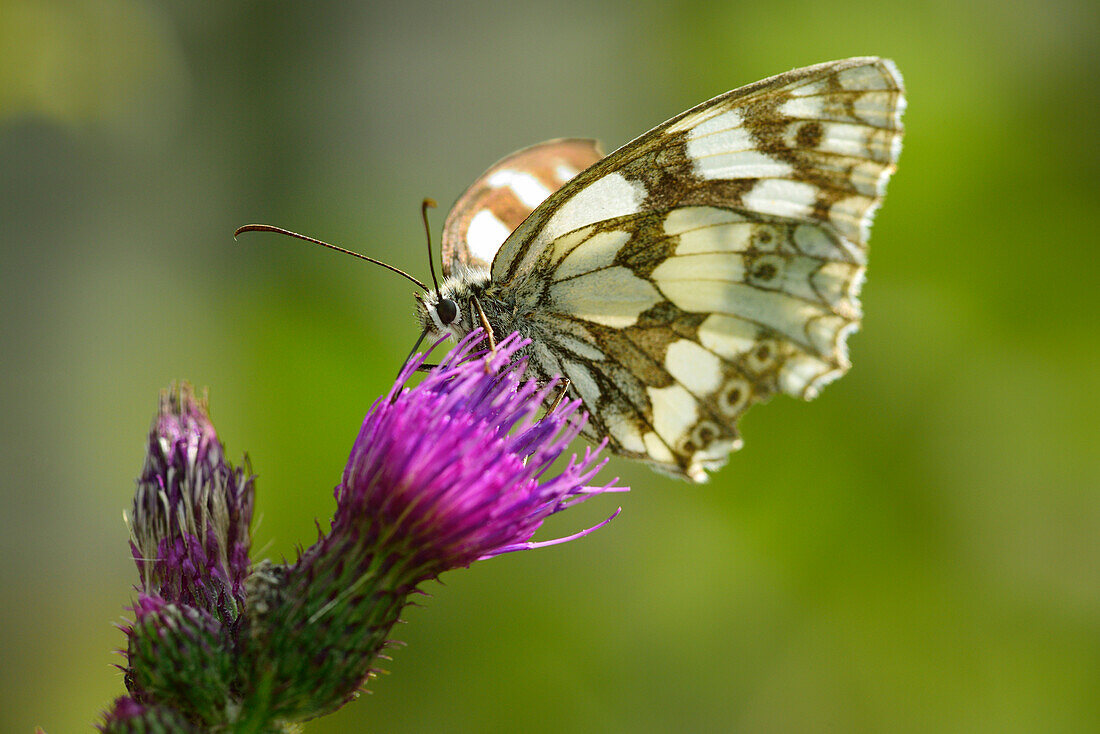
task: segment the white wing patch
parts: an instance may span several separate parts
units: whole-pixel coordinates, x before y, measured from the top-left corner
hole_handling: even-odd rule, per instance
[[[704,395],[717,391],[721,385],[722,367],[719,357],[696,342],[682,338],[668,346],[665,363],[669,374],[694,395]]]
[[[553,192],[533,175],[525,171],[509,169],[494,171],[487,179],[489,185],[496,188],[509,187],[523,205],[533,210]],[[563,182],[569,179],[565,178]]]
[[[734,222],[747,222],[748,220],[742,215],[730,210],[713,207],[700,207],[684,207],[671,210],[664,219],[664,231],[670,235],[678,235],[688,231]]]
[[[564,183],[576,176],[580,171],[572,166],[564,163],[560,163],[555,166],[554,170],[555,174],[560,181]]]
[[[753,246],[752,237],[755,230],[742,221],[723,225],[712,225],[683,231],[678,240],[676,254],[682,256],[696,254],[745,252]]]
[[[818,195],[818,189],[812,184],[803,181],[770,178],[759,181],[742,199],[744,206],[751,210],[787,218],[798,219],[809,218]]]
[[[679,441],[680,437],[684,435],[698,419],[698,404],[696,398],[681,384],[674,384],[664,388],[649,387],[647,391],[652,406],[653,426],[658,436],[669,446],[675,446]]]
[[[477,259],[490,262],[501,245],[511,232],[489,209],[483,209],[475,214],[470,221],[465,239],[470,252]]]
[[[574,246],[568,249],[564,257],[560,259],[553,275],[554,281],[560,281],[612,266],[620,248],[628,241],[632,233],[622,230],[603,231],[584,240],[582,246]],[[556,244],[552,251],[556,254],[559,249]]]
[[[541,236],[548,241],[586,225],[620,216],[638,213],[647,193],[645,187],[636,182],[629,181],[619,173],[611,173],[588,185],[556,211],[547,224]]]
[[[651,453],[650,446],[652,442],[648,437],[652,435],[656,439],[655,433],[644,436],[633,417],[612,407],[606,412],[606,428],[610,437],[626,451],[640,454]],[[662,444],[660,446],[668,456],[667,460],[672,460],[673,456],[667,447]]]
[[[618,328],[628,327],[636,324],[639,315],[664,299],[648,281],[638,277],[625,267],[616,266],[581,275],[553,284],[549,291],[552,298],[552,307],[560,312],[597,324]]]

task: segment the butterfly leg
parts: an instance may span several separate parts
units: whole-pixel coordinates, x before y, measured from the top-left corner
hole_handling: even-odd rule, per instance
[[[544,418],[552,414],[559,406],[565,397],[572,382],[567,378],[562,376],[557,394],[551,404],[547,409],[543,417]]]
[[[540,423],[551,415],[559,406],[565,397],[571,384],[568,378],[562,377],[556,394],[552,402],[536,423]]]
[[[470,300],[473,307],[477,312],[481,327],[485,330],[489,343],[489,352],[486,359],[485,368],[487,373],[492,372],[491,363],[496,353],[496,341],[494,332],[476,296],[472,296]]]

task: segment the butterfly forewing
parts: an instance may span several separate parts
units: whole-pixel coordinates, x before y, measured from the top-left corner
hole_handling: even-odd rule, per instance
[[[472,184],[455,203],[444,224],[441,245],[444,275],[457,271],[459,265],[488,269],[501,245],[538,205],[572,178],[604,157],[596,141],[584,139],[557,139],[529,147],[512,154],[493,165]]]
[[[655,128],[592,166],[539,205],[498,250],[487,294],[523,313],[538,370],[566,375],[591,415],[591,433],[608,436],[614,450],[700,482],[740,444],[734,422],[748,406],[780,391],[808,398],[849,368],[845,338],[858,327],[867,230],[900,150],[903,95],[900,77],[890,61],[863,57],[800,69],[724,94]]]

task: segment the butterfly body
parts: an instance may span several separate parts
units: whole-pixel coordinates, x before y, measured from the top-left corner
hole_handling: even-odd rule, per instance
[[[749,406],[781,391],[807,399],[849,368],[845,338],[858,327],[868,228],[900,151],[903,91],[892,62],[867,56],[798,69],[722,95],[677,116],[605,157],[591,140],[558,140],[520,151],[490,168],[457,202],[443,229],[444,282],[438,290],[419,295],[419,319],[427,334],[461,336],[486,323],[497,337],[516,331],[531,339],[530,365],[544,380],[562,374],[590,414],[588,435],[608,438],[611,449],[672,474],[700,482],[742,444],[734,423]]]

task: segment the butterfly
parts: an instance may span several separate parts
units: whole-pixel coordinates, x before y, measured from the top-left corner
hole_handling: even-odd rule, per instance
[[[437,290],[418,294],[420,323],[428,335],[462,337],[480,326],[501,337],[516,330],[530,339],[530,367],[545,380],[561,374],[590,415],[586,433],[593,438],[607,437],[612,451],[693,481],[702,481],[742,445],[735,422],[750,406],[780,392],[808,399],[850,367],[845,340],[860,324],[859,291],[864,277],[869,227],[900,153],[904,91],[900,74],[891,60],[865,56],[800,68],[722,94],[667,121],[604,157],[593,140],[554,140],[516,152],[490,167],[457,201],[444,223],[442,246],[444,280]]]
[[[901,76],[890,59],[858,57],[796,69],[717,96],[669,120],[604,157],[594,140],[557,139],[516,152],[493,165],[460,197],[445,220],[441,245],[444,280],[434,290],[419,283],[418,316],[424,336],[462,338],[480,326],[497,339],[516,331],[529,339],[529,366],[541,380],[564,376],[570,396],[581,400],[590,417],[584,432],[591,440],[606,438],[612,452],[646,462],[658,470],[701,483],[742,444],[735,422],[752,405],[780,392],[808,399],[849,369],[846,338],[859,327],[869,227],[899,157],[905,101]]]

